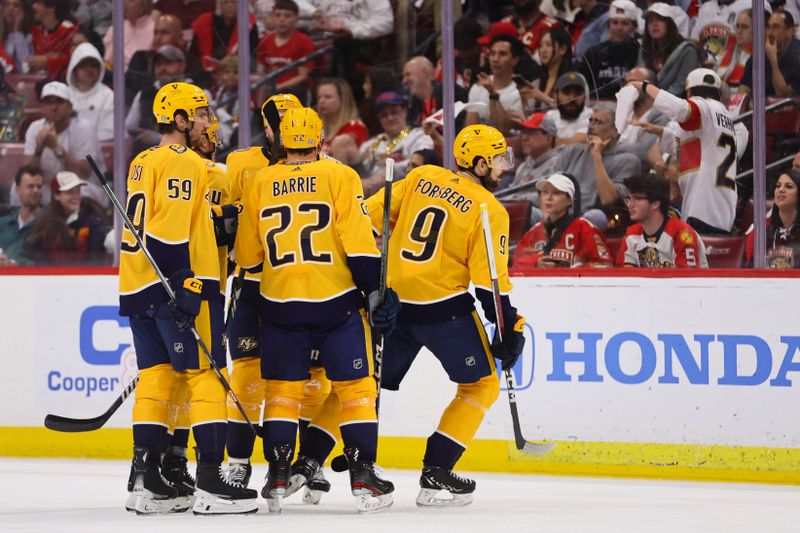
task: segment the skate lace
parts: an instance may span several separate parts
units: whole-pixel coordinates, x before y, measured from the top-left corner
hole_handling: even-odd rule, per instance
[[[384,476],[384,469],[378,465],[373,463],[370,468],[375,476],[379,479],[386,482],[386,478]]]
[[[471,481],[467,478],[463,477],[458,474],[454,472],[450,471],[450,476],[454,479],[460,482],[465,484],[469,484],[470,482]]]
[[[220,465],[219,469],[220,477],[225,484],[237,488],[244,488],[243,481],[246,475],[246,470],[244,465],[239,465],[237,464],[230,467],[227,477],[224,473],[222,466]]]

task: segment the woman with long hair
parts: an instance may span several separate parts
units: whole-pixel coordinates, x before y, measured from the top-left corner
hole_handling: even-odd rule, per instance
[[[790,170],[780,175],[776,183],[774,191],[774,204],[766,227],[767,239],[767,267],[775,269],[787,269],[800,268],[800,221],[797,216],[800,211],[800,196],[797,191],[800,186],[800,171]],[[746,266],[752,267],[754,262],[754,226],[748,229],[747,235],[745,261]]]
[[[645,14],[645,30],[639,64],[652,70],[656,73],[658,87],[666,90],[675,95],[680,96],[685,93],[684,85],[689,73],[695,69],[701,67],[701,54],[696,44],[682,36],[674,19],[675,9],[681,9],[661,2],[656,2],[649,7]]]
[[[573,50],[571,35],[562,26],[556,26],[545,31],[540,39],[538,50],[542,67],[542,75],[533,82],[535,90],[532,95],[539,101],[538,109],[550,106],[555,100],[555,92],[554,87],[557,80],[561,74],[572,70]]]
[[[347,81],[342,78],[324,78],[317,83],[316,100],[316,109],[323,122],[324,132],[324,142],[322,146],[322,150],[344,163],[350,165],[356,163],[359,158],[358,147],[369,138],[368,130],[360,119],[358,109],[351,89]]]
[[[3,0],[0,15],[0,46],[13,61],[17,72],[22,72],[24,63],[33,52],[33,48],[31,30],[34,23],[34,17],[31,2],[24,0]]]

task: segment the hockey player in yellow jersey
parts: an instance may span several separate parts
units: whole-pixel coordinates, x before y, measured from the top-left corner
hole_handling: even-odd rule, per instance
[[[304,385],[309,376],[311,350],[326,372],[341,403],[340,425],[349,465],[352,492],[357,498],[357,510],[367,512],[390,506],[393,485],[376,474],[374,466],[377,445],[376,388],[372,373],[372,345],[366,297],[378,289],[380,260],[363,199],[360,178],[351,168],[319,157],[323,124],[312,108],[289,109],[281,120],[280,131],[288,159],[265,169],[246,183],[235,251],[241,267],[250,269],[262,266],[260,288],[262,376],[265,380],[264,451],[269,464],[268,479],[263,491],[271,510],[278,510],[289,479]],[[387,308],[397,301],[387,297],[384,305],[379,302],[369,312],[374,328],[391,329],[393,322]]]
[[[128,193],[127,214],[138,229],[147,249],[175,291],[175,300],[171,301],[142,250],[127,229],[122,234],[120,260],[120,315],[129,316],[140,375],[133,411],[134,458],[129,479],[127,509],[143,515],[186,510],[194,497],[194,514],[248,513],[257,511],[256,492],[228,482],[221,472],[226,430],[225,390],[188,329],[195,327],[219,366],[225,367],[225,347],[223,341],[223,296],[220,289],[220,263],[208,197],[209,189],[207,168],[201,157],[188,148],[198,143],[209,123],[208,101],[201,88],[185,83],[170,83],[161,88],[154,99],[153,109],[162,143],[137,155],[130,167],[127,182]],[[180,428],[191,425],[198,448],[197,480],[193,487],[186,468],[185,447],[188,431],[181,437],[176,429],[163,465],[160,456],[164,442],[169,442],[167,428]],[[177,420],[188,406],[187,421]]]
[[[490,126],[474,125],[462,130],[455,139],[453,151],[458,169],[454,172],[432,165],[418,167],[392,186],[390,220],[392,231],[389,247],[389,278],[402,303],[395,332],[385,340],[382,373],[382,388],[396,391],[418,352],[423,346],[433,352],[457,387],[456,394],[427,443],[417,503],[424,506],[465,505],[471,502],[476,483],[453,473],[454,466],[471,441],[485,414],[499,395],[499,384],[493,356],[501,360],[504,368],[513,366],[522,350],[524,322],[508,299],[511,288],[507,268],[508,259],[507,240],[509,225],[508,214],[491,192],[497,187],[502,173],[512,168],[511,153],[502,134]],[[479,208],[485,202],[489,208],[506,329],[503,333],[504,344],[497,342],[490,344],[468,289],[471,282],[488,320],[495,321],[488,261]],[[380,191],[366,201],[374,228],[382,227],[384,192]],[[440,491],[450,492],[450,498],[437,497]]]

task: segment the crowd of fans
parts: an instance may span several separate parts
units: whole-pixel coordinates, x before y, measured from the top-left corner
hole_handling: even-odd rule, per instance
[[[101,146],[113,141],[112,69],[125,69],[126,149],[128,158],[159,142],[151,107],[158,88],[171,81],[190,81],[206,89],[220,124],[223,142],[219,160],[238,145],[239,115],[250,112],[257,132],[259,103],[272,93],[291,93],[318,110],[324,124],[324,151],[359,171],[367,195],[384,185],[383,162],[390,157],[396,161],[395,180],[420,164],[441,164],[443,153],[443,96],[441,55],[434,38],[425,40],[427,20],[432,32],[438,2],[416,2],[416,35],[410,46],[396,36],[406,31],[406,3],[387,0],[251,0],[248,21],[253,81],[261,80],[250,103],[239,102],[238,15],[237,0],[124,0],[124,64],[114,65],[111,0],[2,0],[0,12],[0,75],[9,81],[21,76],[38,81],[35,106],[0,77],[0,142],[24,144],[21,165],[0,169],[0,206],[0,264],[110,264],[114,246],[108,202],[83,155],[92,154],[103,172],[108,170]],[[520,242],[514,243],[513,266],[521,268],[594,266],[707,267],[703,235],[740,237],[743,265],[752,265],[753,249],[746,212],[752,191],[747,182],[738,183],[738,194],[703,201],[728,202],[738,216],[713,224],[703,217],[681,161],[681,139],[676,121],[654,107],[654,99],[633,86],[643,81],[685,99],[688,74],[700,66],[713,70],[722,81],[720,99],[734,117],[749,109],[753,66],[752,4],[745,0],[612,0],[510,0],[494,2],[466,2],[454,28],[456,129],[474,123],[492,124],[503,132],[516,153],[516,166],[496,192],[503,202],[522,207],[523,217],[511,217]],[[766,2],[765,57],[767,97],[782,98],[800,95],[800,0]],[[800,160],[790,169],[788,164],[774,175],[774,204],[768,222],[768,254],[770,267],[800,267],[800,231],[796,227]],[[748,169],[748,126],[736,125],[735,146],[739,172]],[[327,46],[331,51],[308,62],[294,63]]]

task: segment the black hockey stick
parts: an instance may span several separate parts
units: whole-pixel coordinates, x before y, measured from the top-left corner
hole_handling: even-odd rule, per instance
[[[383,217],[381,237],[381,256],[379,290],[379,301],[383,303],[387,282],[388,258],[388,246],[390,235],[391,196],[394,173],[394,160],[387,156],[386,163],[384,194]],[[377,385],[376,412],[379,422],[382,371],[382,364],[384,344],[384,337],[383,333],[377,333],[374,344],[374,377]],[[349,467],[345,455],[340,455],[331,460],[331,468],[336,472],[343,472]]]
[[[44,422],[45,427],[51,430],[63,432],[82,432],[93,431],[101,428],[133,392],[139,380],[139,375],[137,374],[128,386],[124,389],[120,395],[106,411],[101,415],[93,418],[83,419],[72,418],[51,414],[46,415]]]
[[[483,203],[480,206],[483,230],[488,260],[496,320],[496,333],[501,343],[504,329],[504,318],[502,312],[501,297],[498,280],[496,261],[494,253],[495,246],[492,235],[487,204]],[[514,387],[514,379],[510,369],[504,371],[516,446],[518,450],[530,455],[543,455],[549,452],[555,447],[554,443],[539,444],[528,441],[522,435]]]
[[[100,171],[91,155],[86,154],[86,158],[118,213],[131,233],[161,282],[170,299],[175,301],[175,293],[142,240],[139,230],[132,222],[103,175]],[[216,363],[207,347],[193,324],[190,330],[198,345],[223,386],[241,413],[253,433],[257,435],[258,433],[232,389]]]

